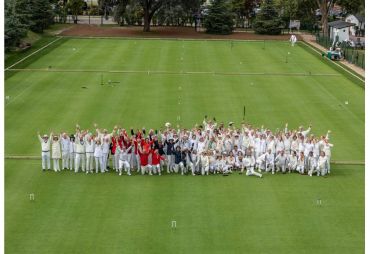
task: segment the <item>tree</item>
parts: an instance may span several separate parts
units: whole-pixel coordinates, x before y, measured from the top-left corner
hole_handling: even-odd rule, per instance
[[[328,36],[329,31],[328,24],[328,20],[329,12],[334,3],[335,0],[316,0],[317,3],[319,7],[321,14],[321,19],[322,31],[324,36]]]
[[[70,0],[68,3],[68,8],[70,9],[72,16],[72,18],[75,24],[77,24],[78,20],[78,16],[82,11],[82,9],[84,5],[84,1],[82,0]]]
[[[171,0],[140,0],[140,3],[143,9],[144,19],[144,26],[143,30],[144,32],[148,32],[150,31],[150,27],[151,21],[154,15],[161,7],[163,5],[170,1]]]
[[[31,0],[31,18],[32,24],[29,26],[32,31],[41,33],[48,27],[53,23],[54,14],[50,3],[49,0]]]
[[[254,15],[254,8],[256,8],[258,3],[258,1],[256,0],[232,0],[231,5],[232,3],[232,11],[235,13],[239,20],[243,21],[244,23],[244,18],[246,18],[249,22]]]
[[[114,21],[115,21],[121,26],[125,25],[124,24],[124,19],[126,10],[126,6],[127,6],[129,1],[127,0],[117,0],[113,9],[113,15]]]
[[[297,18],[298,16],[301,23],[300,28],[300,29],[304,30],[308,30],[312,31],[317,28],[317,24],[316,11],[317,7],[316,0],[300,0],[298,3]]]
[[[288,22],[289,24],[289,21],[295,18],[298,10],[298,0],[278,0],[277,3],[278,6],[280,10],[281,16],[283,20]]]
[[[357,14],[358,13],[363,14],[364,10],[365,2],[364,0],[338,0],[337,3],[339,5],[345,10],[345,12],[353,14]]]
[[[234,21],[234,17],[235,17],[231,9],[231,5],[225,0],[214,0],[208,10],[208,12],[206,16],[205,17],[204,24],[206,28],[206,32],[208,33],[219,34],[231,34],[233,30]]]
[[[4,21],[5,24],[4,29],[5,45],[5,49],[6,51],[10,49],[12,47],[17,46],[20,42],[20,40],[26,36],[27,32],[28,25],[24,23],[24,17],[23,15],[18,13],[16,8],[17,6],[16,2],[13,0],[6,0],[5,3],[5,8],[4,12],[5,16]]]
[[[256,33],[260,34],[264,34],[277,35],[281,33],[282,25],[283,27],[283,22],[281,18],[280,18],[276,7],[273,1],[274,0],[265,0],[262,4],[260,12],[257,14],[256,19],[253,25],[253,28]]]

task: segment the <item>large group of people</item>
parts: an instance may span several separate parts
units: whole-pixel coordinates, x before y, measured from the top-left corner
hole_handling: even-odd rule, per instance
[[[76,173],[81,171],[87,173],[104,173],[110,170],[120,175],[138,173],[136,174],[161,175],[164,171],[168,174],[195,175],[221,174],[226,175],[236,172],[262,177],[263,172],[274,174],[279,173],[283,174],[296,172],[303,175],[310,175],[324,176],[330,173],[330,162],[332,145],[329,141],[330,130],[324,135],[319,137],[311,134],[311,125],[306,130],[301,126],[294,130],[288,130],[288,123],[282,130],[278,129],[274,132],[264,126],[257,128],[243,122],[240,128],[236,128],[233,122],[227,124],[217,123],[214,117],[211,121],[206,115],[202,125],[196,125],[190,129],[172,128],[170,123],[166,123],[162,130],[144,129],[134,131],[131,127],[129,131],[118,126],[114,127],[112,132],[98,128],[97,124],[93,124],[96,131],[82,130],[77,123],[74,134],[63,133],[38,136],[41,144],[42,170],[50,170],[52,158],[54,171],[72,170]]]

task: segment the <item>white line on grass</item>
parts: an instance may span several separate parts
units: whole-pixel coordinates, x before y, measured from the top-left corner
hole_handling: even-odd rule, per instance
[[[331,62],[331,63],[336,65],[347,72],[348,73],[350,74],[361,81],[365,83],[365,80],[360,77],[352,72],[348,70],[339,64],[334,62],[326,57],[324,58],[328,60]],[[311,49],[321,55],[323,54],[318,50],[306,42],[303,41],[303,43],[310,47]]]
[[[64,37],[59,37],[53,41],[49,43],[43,47],[35,51],[27,56],[23,58],[17,62],[6,68],[5,71],[9,70],[13,67],[22,62],[26,59],[37,53],[54,43],[59,40],[63,38]]]

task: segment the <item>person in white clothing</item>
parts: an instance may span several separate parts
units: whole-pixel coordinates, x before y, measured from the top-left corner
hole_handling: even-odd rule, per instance
[[[107,137],[105,137],[102,142],[102,153],[103,169],[104,171],[108,171],[108,159],[110,147],[110,139]]]
[[[102,155],[103,157],[102,150],[101,141],[100,139],[96,139],[94,147],[94,151],[95,165],[95,173],[98,173],[100,168],[101,173],[104,173],[105,171],[103,167],[103,162]]]
[[[119,174],[121,177],[123,169],[129,176],[131,175],[130,168],[130,163],[131,155],[129,152],[131,151],[132,147],[133,146],[129,146],[126,150],[125,146],[122,146],[122,147],[118,145],[115,152],[118,153],[119,157],[119,164],[118,168],[119,170]]]
[[[317,168],[317,161],[314,156],[313,153],[314,152],[310,152],[307,159],[307,163],[308,175],[311,176],[312,176],[313,173],[317,173],[318,176],[319,174],[319,170]]]
[[[209,158],[206,152],[202,152],[202,154],[200,156],[201,170],[201,174],[204,175],[206,174],[207,176],[209,173]]]
[[[325,176],[328,172],[328,168],[329,162],[325,153],[325,152],[322,151],[320,154],[320,156],[318,162],[318,167],[317,165],[319,172],[319,174],[323,176]]]
[[[70,144],[69,151],[69,157],[68,155],[69,161],[69,168],[72,172],[74,166],[76,154],[75,151],[76,150],[75,137],[72,133],[70,136],[70,141],[69,146]]]
[[[45,169],[50,170],[50,141],[52,134],[50,134],[50,139],[45,133],[41,138],[39,131],[38,134],[38,138],[40,142],[41,146],[42,167],[42,170],[44,171],[47,170]]]
[[[300,152],[300,154],[298,160],[296,169],[300,174],[304,174],[305,170],[305,159],[304,152]]]
[[[258,173],[254,171],[255,163],[255,158],[252,156],[251,155],[252,152],[251,151],[247,151],[246,156],[243,160],[243,164],[246,169],[246,175],[249,176],[254,175],[259,177],[262,178],[262,174]]]
[[[76,145],[75,156],[75,171],[73,172],[78,173],[79,171],[81,165],[81,167],[82,171],[85,172],[85,142],[83,136],[78,133],[76,136],[76,140],[75,145]]]
[[[284,150],[281,150],[277,156],[276,156],[275,160],[275,164],[278,172],[281,170],[284,175],[286,172],[287,165],[288,163],[288,159],[284,152]]]
[[[292,34],[289,40],[290,42],[292,47],[294,47],[297,41],[297,37],[293,34]]]
[[[330,174],[330,167],[331,151],[331,147],[335,146],[327,141],[329,140],[327,139],[325,139],[325,141],[323,145],[322,151],[324,152],[328,163],[327,164],[327,173]]]
[[[289,156],[288,165],[288,169],[289,173],[294,172],[296,170],[298,163],[298,158],[296,152],[297,151],[293,151],[291,155]]]
[[[93,139],[90,134],[89,136],[85,136],[85,144],[86,162],[86,174],[91,173],[93,173],[93,169],[94,151],[94,144]]]
[[[60,138],[56,135],[54,136],[53,137],[52,146],[52,150],[53,168],[55,172],[56,172],[60,171],[59,162],[59,161],[61,158],[61,145],[59,139]]]
[[[64,132],[61,136],[60,140],[62,149],[62,170],[67,169],[69,169],[69,164],[70,146],[70,140],[67,134],[65,133]]]

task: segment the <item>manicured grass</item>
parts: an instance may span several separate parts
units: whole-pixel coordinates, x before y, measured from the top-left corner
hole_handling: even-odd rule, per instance
[[[325,178],[302,176],[297,174],[283,175],[266,175],[261,179],[237,174],[227,177],[218,176],[198,177],[174,175],[152,176],[118,176],[112,173],[101,175],[76,174],[69,172],[56,173],[50,172],[42,172],[38,161],[22,161],[6,160],[5,183],[5,221],[6,253],[184,253],[364,253],[364,166],[334,166],[335,175]],[[177,230],[171,230],[171,220],[177,220]],[[35,201],[29,201],[29,193],[35,193]],[[322,200],[322,206],[317,204],[317,198]]]
[[[65,131],[72,132],[76,123],[92,130],[94,121],[106,129],[120,123],[124,128],[135,127],[159,128],[167,121],[187,127],[202,121],[204,115],[215,116],[219,121],[240,123],[245,105],[247,121],[257,126],[264,125],[272,129],[282,128],[287,121],[291,128],[312,123],[314,134],[321,135],[332,129],[333,160],[364,161],[364,89],[354,80],[300,46],[292,48],[287,42],[265,42],[248,42],[159,40],[84,39],[63,39],[13,68],[36,69],[32,71],[6,72],[5,95],[9,97],[5,105],[5,155],[37,155],[41,152],[35,132]],[[235,175],[227,177],[216,176],[204,177],[177,176],[149,177],[119,177],[113,174],[88,176],[81,174],[40,172],[40,161],[20,161],[6,160],[5,173],[6,251],[10,253],[103,253],[175,253],[223,253],[227,252],[254,253],[362,253],[364,248],[364,166],[334,166],[331,177],[322,178],[293,175],[269,175],[263,179]],[[178,229],[174,233],[170,228],[171,219],[177,219]],[[29,192],[36,193],[36,202],[27,201]],[[315,205],[319,195],[323,202],[322,208]],[[113,71],[134,71],[134,73],[108,72]]]

